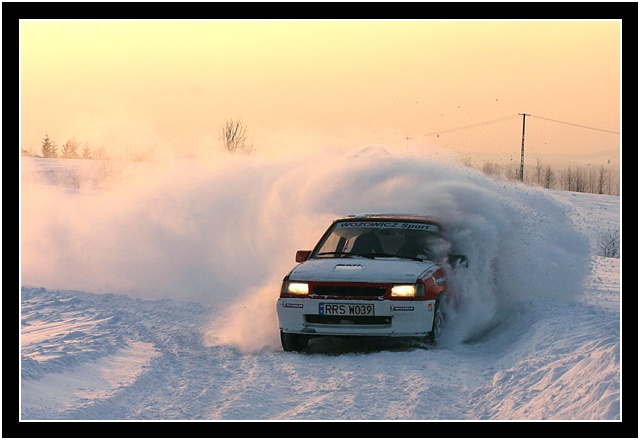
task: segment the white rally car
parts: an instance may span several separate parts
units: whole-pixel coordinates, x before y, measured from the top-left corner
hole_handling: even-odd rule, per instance
[[[434,341],[439,335],[444,319],[444,304],[453,305],[453,294],[447,290],[447,270],[458,264],[467,265],[466,256],[451,254],[451,245],[440,222],[432,217],[396,214],[366,214],[335,219],[312,251],[296,251],[296,262],[300,263],[285,276],[277,303],[277,310],[282,346],[285,351],[302,351],[311,338],[322,336],[369,336],[416,337]]]

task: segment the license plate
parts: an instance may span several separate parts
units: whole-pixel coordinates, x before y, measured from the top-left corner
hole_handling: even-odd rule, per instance
[[[322,315],[356,316],[374,316],[374,304],[351,304],[329,303],[319,303],[319,314]]]

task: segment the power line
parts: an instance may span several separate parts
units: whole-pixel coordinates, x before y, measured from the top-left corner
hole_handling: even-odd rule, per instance
[[[490,124],[500,122],[514,118],[519,115],[515,114],[496,119],[479,123],[461,127],[444,130],[437,131],[425,134],[425,136],[435,135],[462,130]]]
[[[568,125],[570,125],[579,127],[589,129],[600,131],[617,134],[621,134],[619,132],[603,129],[592,127],[561,121],[552,119],[533,115],[529,115],[536,118],[537,118]]]
[[[426,133],[425,136],[438,135],[477,127],[505,121],[519,116],[519,114],[515,114],[479,123],[446,130],[434,131],[435,132]],[[529,116],[554,122],[594,130],[616,134],[620,134],[619,132],[588,126],[572,123],[556,120],[549,118],[527,114]]]

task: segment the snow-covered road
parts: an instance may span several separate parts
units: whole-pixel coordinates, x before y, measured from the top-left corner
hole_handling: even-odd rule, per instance
[[[211,314],[197,303],[168,300],[139,300],[120,295],[22,288],[22,353],[23,359],[22,418],[28,420],[465,420],[561,419],[610,420],[620,419],[619,369],[620,355],[618,259],[595,257],[585,293],[579,302],[535,301],[523,305],[508,318],[474,340],[461,344],[423,346],[407,341],[367,340],[367,348],[356,342],[333,339],[314,339],[305,353],[284,353],[280,347],[268,347],[252,352],[242,352],[231,346],[204,346],[202,332]]]

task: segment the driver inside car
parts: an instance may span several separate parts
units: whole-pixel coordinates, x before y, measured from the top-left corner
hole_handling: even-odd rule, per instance
[[[446,252],[444,241],[438,236],[431,234],[425,235],[406,235],[404,243],[397,253],[399,256],[411,258],[419,258],[423,260],[428,260],[436,262],[442,260]]]

